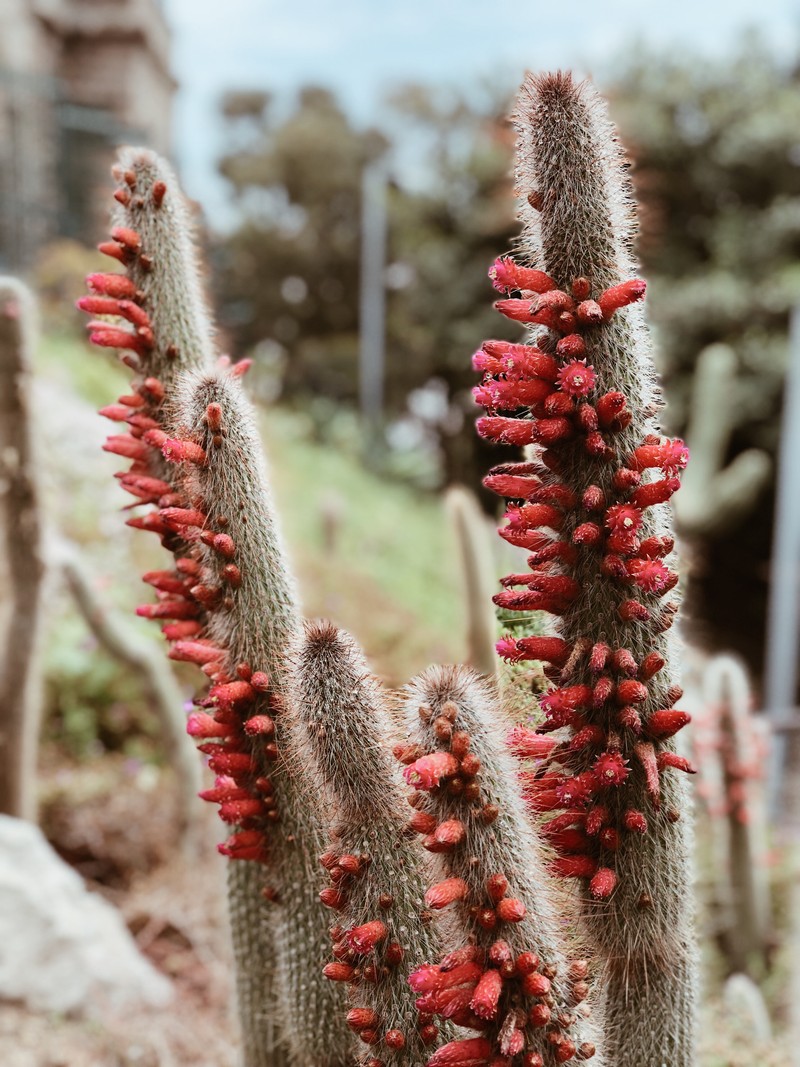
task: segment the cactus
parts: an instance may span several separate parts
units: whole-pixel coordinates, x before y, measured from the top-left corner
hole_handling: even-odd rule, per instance
[[[44,573],[40,509],[31,412],[30,382],[34,328],[33,298],[24,285],[12,278],[0,278],[0,510],[2,514],[4,551],[3,556],[4,605],[0,625],[2,648],[0,655],[0,813],[36,820],[36,769],[41,708],[41,676],[39,654],[41,631],[41,590]]]
[[[213,683],[187,724],[219,778],[204,794],[235,829],[220,850],[232,859],[231,909],[247,1067],[344,1064],[354,1047],[374,1067],[511,1067],[539,1067],[590,1059],[620,1066],[691,1063],[696,987],[691,924],[688,805],[679,772],[693,769],[670,740],[688,720],[670,671],[667,633],[678,605],[662,601],[678,581],[665,562],[674,548],[665,507],[688,457],[682,441],[661,438],[647,338],[638,307],[645,283],[631,277],[632,211],[612,128],[593,89],[558,74],[526,82],[517,112],[526,265],[501,257],[489,273],[508,296],[496,306],[513,320],[549,331],[533,343],[486,342],[473,361],[485,377],[475,396],[489,411],[477,427],[489,439],[533,448],[527,461],[494,468],[485,484],[511,501],[503,537],[531,552],[529,573],[509,575],[493,600],[507,610],[548,612],[558,620],[558,634],[501,639],[497,649],[509,660],[541,660],[554,686],[542,696],[539,730],[517,726],[511,737],[515,755],[535,762],[519,782],[498,733],[503,723],[490,684],[465,668],[434,668],[409,685],[405,701],[414,736],[397,746],[415,811],[407,827],[386,746],[393,731],[386,701],[350,639],[327,624],[312,624],[301,639],[299,611],[266,489],[258,440],[236,366],[214,359],[208,326],[178,245],[159,256],[155,245],[184,225],[177,210],[164,227],[171,192],[152,159],[138,171],[126,155],[117,197],[126,216],[105,249],[124,264],[128,274],[93,276],[85,310],[125,317],[134,331],[93,323],[94,341],[119,348],[138,376],[133,393],[104,412],[132,429],[106,447],[135,461],[121,484],[154,510],[130,523],[157,532],[175,557],[175,568],[146,575],[159,599],[138,611],[163,622],[173,658],[198,664]],[[573,919],[580,915],[594,963],[602,1027],[586,1019],[587,963],[574,958]],[[340,914],[331,932],[319,898]],[[542,868],[577,881],[577,895]],[[454,1037],[451,1023],[479,1032],[477,1037]],[[538,847],[530,813],[538,824],[549,853]],[[431,913],[457,903],[440,924]],[[332,884],[321,887],[320,854]],[[326,823],[335,847],[323,852]],[[323,963],[330,932],[333,959]]]
[[[733,392],[736,374],[736,355],[727,345],[717,344],[706,348],[698,358],[693,381],[690,414],[687,436],[694,458],[685,476],[680,495],[675,499],[675,517],[679,532],[689,538],[712,537],[728,531],[751,511],[770,478],[773,463],[766,452],[755,448],[739,453],[726,468],[725,461],[734,427],[732,415],[735,411]]]
[[[312,872],[321,838],[313,813],[296,809],[292,782],[281,797],[277,775],[270,774],[279,729],[264,709],[279,705],[281,648],[298,622],[294,594],[265,494],[258,442],[237,381],[247,363],[229,367],[223,356],[214,372],[214,350],[183,198],[168,167],[151,153],[125,148],[117,169],[118,224],[101,249],[125,265],[125,273],[89,275],[91,294],[77,302],[89,314],[122,317],[133,329],[94,320],[89,327],[93,343],[121,350],[121,359],[136,372],[133,391],[102,411],[109,419],[129,425],[129,433],[110,436],[104,448],[134,461],[130,470],[117,476],[139,503],[157,507],[127,524],[157,533],[175,557],[175,570],[150,572],[143,577],[157,591],[158,601],[138,608],[139,615],[159,620],[172,645],[171,658],[197,663],[214,682],[208,699],[216,717],[201,712],[189,717],[188,731],[199,738],[221,780],[203,797],[219,800],[222,820],[244,826],[221,847],[228,856],[256,862],[229,865],[229,900],[237,974],[237,988],[247,1067],[273,1067],[286,1059],[337,1064],[347,1037],[339,1012],[327,1010],[337,998],[326,982],[308,983],[305,975],[324,948],[324,914],[314,896]],[[305,908],[284,905],[295,894],[292,884],[279,905],[280,888],[266,886],[260,863],[267,858],[262,832],[275,821],[280,824],[272,836],[273,870],[297,879],[306,894]],[[326,1027],[294,1026],[296,1012],[306,1020],[321,1011],[339,1037]],[[276,922],[270,911],[289,912],[290,923]]]
[[[525,809],[511,756],[506,752],[496,694],[490,684],[466,667],[432,668],[407,686],[405,704],[406,724],[411,744],[404,754],[407,779],[421,791],[412,827],[425,836],[423,844],[441,859],[440,881],[430,888],[425,900],[436,909],[456,902],[464,938],[459,948],[467,974],[456,984],[449,969],[427,966],[411,978],[422,993],[424,1010],[445,1011],[459,994],[463,999],[463,1016],[454,1021],[482,1030],[482,1055],[469,1045],[476,1064],[525,1053],[525,1067],[594,1058],[596,1039],[582,1015],[587,992],[587,961],[578,958],[567,965],[554,895],[545,868],[543,851],[525,817]],[[452,1055],[464,1048],[464,1041],[454,1043]]]
[[[672,681],[667,636],[677,605],[660,599],[676,586],[677,576],[664,562],[673,548],[664,505],[677,488],[688,453],[681,441],[661,438],[652,419],[658,408],[646,330],[638,307],[646,286],[632,275],[633,210],[624,161],[601,100],[589,85],[558,74],[527,79],[517,104],[518,186],[523,202],[523,253],[535,267],[500,258],[489,273],[500,291],[520,294],[497,302],[499,312],[534,329],[533,343],[486,342],[473,361],[486,377],[475,393],[489,413],[478,421],[479,434],[491,440],[533,447],[529,461],[496,467],[484,484],[512,501],[503,537],[531,551],[529,572],[508,576],[494,602],[512,610],[549,612],[557,621],[558,636],[502,639],[498,648],[507,659],[542,659],[555,686],[540,699],[545,722],[529,738],[528,753],[539,761],[527,793],[536,812],[549,815],[546,835],[573,830],[553,867],[563,875],[579,879],[587,931],[606,968],[599,982],[607,997],[606,1054],[618,1067],[667,1062],[676,1067],[691,1063],[694,1038],[695,958],[688,902],[691,887],[689,804],[678,771],[693,770],[669,740],[690,718],[673,707],[682,692]],[[564,730],[563,741],[543,753],[541,734]]]
[[[197,538],[190,562],[198,567],[191,596],[206,607],[203,636],[174,642],[171,656],[202,663],[214,682],[188,727],[211,757],[210,766],[222,777],[207,798],[219,802],[221,819],[239,827],[220,849],[228,856],[267,863],[268,886],[261,886],[269,908],[267,922],[275,940],[280,1015],[295,1062],[340,1063],[345,1060],[350,1037],[345,1027],[342,992],[320,976],[329,927],[317,893],[318,857],[326,845],[317,808],[299,765],[289,770],[281,754],[293,746],[292,733],[283,716],[287,680],[285,650],[298,634],[299,620],[295,590],[287,568],[262,470],[260,443],[238,375],[224,369],[212,374],[189,374],[179,385],[174,409],[183,435],[163,445],[164,452],[181,459],[184,500],[195,508],[166,508],[162,512],[185,540]],[[253,961],[239,960],[241,970]]]
[[[732,656],[718,655],[706,664],[702,677],[703,719],[695,733],[695,751],[699,750],[698,732],[703,738],[703,775],[707,764],[715,765],[715,772],[700,784],[709,786],[707,800],[712,835],[719,843],[715,865],[715,902],[722,915],[720,941],[732,970],[760,976],[769,950],[770,931],[766,812],[763,769],[766,765],[767,741],[762,723],[751,715],[752,701],[747,675],[742,664]]]
[[[467,662],[483,674],[494,675],[497,671],[497,660],[494,649],[497,627],[496,617],[491,604],[491,596],[495,575],[485,518],[474,495],[463,486],[453,485],[445,493],[445,505],[451,520],[459,551],[460,567],[464,587],[467,627]]]
[[[329,980],[350,985],[352,1006],[346,1018],[354,1033],[356,1053],[370,1047],[369,1064],[390,1067],[413,1067],[426,1059],[426,1048],[437,1040],[438,1028],[428,1020],[416,1018],[415,997],[408,980],[410,971],[441,955],[438,935],[422,902],[429,879],[424,854],[408,836],[402,800],[386,743],[392,732],[385,698],[350,637],[327,623],[311,623],[297,653],[293,689],[293,712],[304,729],[304,740],[295,757],[310,762],[330,795],[335,816],[331,831],[332,846],[320,858],[332,881],[320,896],[337,917],[331,932],[334,957],[323,970]]]

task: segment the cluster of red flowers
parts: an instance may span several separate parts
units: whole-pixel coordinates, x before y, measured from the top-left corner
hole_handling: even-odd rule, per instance
[[[175,358],[176,350],[168,338],[155,337],[146,294],[126,273],[95,273],[87,278],[90,294],[78,300],[78,307],[91,314],[125,320],[126,326],[96,318],[89,324],[90,338],[97,345],[119,349],[122,359],[136,374],[131,392],[100,411],[104,416],[127,427],[125,432],[109,436],[103,449],[132,461],[130,468],[115,475],[125,491],[151,510],[126,520],[130,526],[156,533],[175,558],[174,569],[147,572],[143,580],[156,590],[156,602],[138,607],[137,614],[161,621],[172,659],[196,664],[212,682],[208,694],[196,701],[199,710],[190,714],[187,727],[218,776],[214,787],[200,796],[218,804],[221,820],[238,828],[219,849],[231,858],[264,861],[267,856],[267,827],[279,818],[265,766],[277,758],[272,714],[280,705],[266,673],[244,663],[231,666],[227,652],[203,636],[211,611],[231,608],[241,581],[235,542],[223,529],[216,529],[204,509],[183,490],[181,476],[171,477],[167,464],[207,464],[210,450],[223,448],[225,433],[220,405],[210,404],[206,412],[203,441],[171,439],[162,427],[166,388],[158,378],[147,373],[155,352],[162,360]],[[112,231],[112,240],[99,245],[103,252],[144,276],[158,268],[135,229],[119,226]],[[164,182],[153,183],[148,202],[137,194],[135,173],[122,172],[115,198],[131,210],[159,210],[168,191]],[[249,364],[244,361],[229,370],[241,375]],[[216,565],[198,550],[211,548]]]
[[[678,577],[663,561],[674,548],[670,536],[643,536],[645,510],[666,502],[679,487],[678,476],[689,456],[683,441],[649,435],[634,449],[623,448],[621,436],[633,420],[623,391],[605,388],[604,373],[588,363],[594,339],[618,310],[644,297],[645,282],[632,279],[592,297],[588,279],[575,278],[568,294],[547,275],[502,257],[489,272],[499,290],[521,295],[496,302],[498,311],[518,322],[545,327],[550,332],[536,345],[487,340],[472,361],[484,377],[474,396],[489,412],[476,423],[479,434],[489,440],[532,448],[533,458],[493,468],[484,485],[508,499],[507,525],[498,532],[510,543],[528,550],[529,572],[509,575],[493,601],[503,608],[523,612],[544,611],[562,619],[584,617],[584,625],[591,625],[595,592],[613,600],[618,623],[645,624],[653,635],[670,627],[677,605],[658,601],[676,585]],[[665,769],[692,770],[686,760],[660,745],[690,720],[688,714],[672,709],[681,692],[677,686],[668,690],[665,706],[646,713],[650,681],[665,665],[656,651],[636,659],[628,648],[613,648],[587,634],[576,639],[548,636],[501,639],[497,651],[509,661],[542,660],[555,686],[540,699],[544,721],[536,732],[518,728],[511,740],[516,754],[539,761],[538,769],[525,775],[527,797],[536,812],[564,811],[544,825],[544,832],[561,855],[554,867],[561,875],[587,878],[594,897],[608,897],[617,882],[612,860],[623,832],[646,833],[648,817],[636,807],[610,803],[611,795],[630,779],[632,758],[641,765],[652,808],[660,807],[659,773]],[[540,736],[567,727],[572,735],[566,742]],[[594,570],[595,590],[586,590],[587,566]],[[655,481],[643,478],[651,470],[659,473]]]
[[[481,834],[503,834],[496,824],[501,808],[481,797],[481,761],[473,751],[469,732],[458,728],[458,706],[446,700],[435,717],[428,706],[420,707],[420,716],[432,727],[438,748],[426,754],[419,745],[400,745],[394,752],[405,765],[404,778],[419,791],[409,799],[415,809],[409,828],[422,835],[425,849],[443,855],[445,870],[452,875],[428,889],[424,903],[436,911],[459,901],[474,935],[471,943],[447,955],[438,965],[423,965],[410,976],[411,987],[418,993],[417,1008],[425,1017],[438,1016],[484,1035],[479,1039],[455,1040],[438,1049],[426,1067],[444,1064],[460,1067],[508,1067],[516,1056],[524,1067],[543,1067],[542,1053],[530,1048],[531,1030],[541,1032],[557,1063],[588,1059],[595,1053],[592,1044],[577,1045],[568,1034],[575,1017],[560,1010],[551,990],[556,969],[539,957],[517,933],[528,912],[523,901],[509,894],[509,878],[501,871],[484,871],[478,841]],[[586,961],[575,961],[568,977],[570,1006],[578,1004],[588,994]],[[473,857],[465,867],[464,855]]]

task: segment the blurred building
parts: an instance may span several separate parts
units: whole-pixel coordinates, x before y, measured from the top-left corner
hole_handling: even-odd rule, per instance
[[[160,0],[0,0],[0,270],[25,270],[43,244],[60,235],[92,242],[97,238],[107,206],[108,170],[115,145],[124,142],[143,143],[169,154],[172,97],[176,86],[169,68],[170,37]]]

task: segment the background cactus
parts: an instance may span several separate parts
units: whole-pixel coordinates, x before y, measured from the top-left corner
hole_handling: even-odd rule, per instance
[[[663,561],[674,547],[663,505],[675,491],[688,454],[681,441],[662,439],[653,420],[658,407],[648,342],[639,308],[625,308],[643,297],[644,283],[632,278],[634,220],[624,161],[602,103],[591,87],[560,74],[528,79],[517,104],[518,184],[522,205],[524,266],[502,258],[491,271],[497,288],[519,296],[497,302],[498,310],[535,330],[535,345],[486,342],[473,361],[486,376],[477,396],[490,413],[477,424],[482,436],[511,444],[535,446],[530,461],[494,469],[485,484],[512,501],[503,537],[532,551],[531,572],[512,576],[495,602],[518,611],[545,610],[556,617],[559,636],[502,641],[500,648],[509,659],[543,659],[556,685],[541,698],[542,732],[566,730],[564,740],[542,755],[541,741],[531,736],[529,749],[541,768],[529,788],[535,810],[553,814],[545,830],[574,830],[555,869],[582,882],[586,925],[606,969],[600,981],[608,1000],[607,1056],[618,1065],[692,1062],[696,997],[688,888],[691,883],[688,801],[676,770],[691,770],[669,740],[689,719],[673,707],[681,692],[671,676],[667,635],[677,604],[660,602],[678,580]]]
[[[717,914],[717,935],[730,969],[761,979],[766,968],[771,938],[770,919],[769,862],[767,852],[768,833],[765,788],[769,741],[765,724],[753,714],[753,702],[746,671],[738,658],[719,654],[703,665],[701,699],[691,743],[702,771],[699,792],[707,812],[713,849],[712,867],[714,908]]]
[[[400,747],[415,810],[409,831],[423,831],[425,849],[442,857],[444,877],[425,888],[425,854],[405,832],[384,747],[389,727],[382,698],[349,640],[323,624],[306,632],[290,687],[287,664],[300,636],[299,609],[266,488],[258,439],[240,381],[243,366],[216,361],[198,294],[196,269],[182,265],[185,242],[159,256],[170,192],[153,159],[125,154],[117,198],[126,217],[106,249],[128,273],[89,276],[95,295],[79,302],[86,311],[127,319],[134,331],[93,322],[92,337],[100,345],[119,347],[137,375],[133,392],[103,412],[131,428],[106,447],[134,461],[121,483],[152,511],[130,523],[154,531],[175,557],[175,568],[146,574],[159,599],[138,612],[161,621],[174,659],[199,665],[212,682],[187,724],[219,778],[204,794],[234,831],[219,850],[232,859],[232,913],[247,1067],[278,1063],[345,1064],[355,1033],[373,1050],[368,1067],[418,1063],[431,1043],[429,1067],[536,1066],[593,1058],[596,1045],[579,1005],[588,992],[584,962],[568,963],[558,926],[574,916],[566,895],[552,909],[512,764],[501,750],[486,684],[464,669],[433,671],[410,686],[417,736]],[[542,698],[539,732],[520,727],[513,736],[517,754],[536,763],[523,777],[525,802],[548,822],[540,830],[554,852],[552,871],[579,881],[584,922],[607,1012],[598,1063],[688,1065],[692,1057],[695,990],[685,792],[675,772],[692,770],[669,740],[689,719],[673,707],[681,692],[670,676],[667,637],[677,604],[663,601],[678,579],[664,562],[673,549],[665,508],[688,456],[682,441],[662,439],[652,421],[658,407],[639,302],[645,285],[631,276],[632,209],[614,134],[592,89],[557,74],[526,82],[517,111],[526,265],[500,258],[490,272],[497,287],[513,295],[496,305],[509,319],[547,330],[531,344],[487,341],[473,361],[485,377],[475,396],[490,412],[477,426],[489,441],[534,446],[528,461],[495,467],[484,484],[512,501],[503,537],[531,552],[529,572],[508,576],[494,602],[508,610],[548,612],[558,618],[558,636],[507,637],[498,646],[507,660],[542,660],[554,685]],[[343,912],[333,931],[334,959],[322,970],[328,920],[319,900],[321,852],[332,881],[321,898]],[[424,910],[458,900],[462,923],[441,926],[449,951],[443,957]],[[436,1014],[482,1034],[452,1041],[433,1023]],[[356,987],[349,1016],[341,998],[345,983]],[[325,820],[337,847],[323,853]],[[170,289],[173,272],[186,299]]]
[[[0,620],[0,809],[1,813],[34,820],[36,816],[36,770],[42,697],[39,655],[42,616],[41,603],[44,566],[42,555],[42,524],[35,464],[35,437],[31,422],[30,383],[35,328],[33,299],[26,287],[12,278],[0,278],[0,485],[0,508],[4,542],[2,579],[5,592]]]
[[[730,529],[750,512],[769,482],[772,466],[769,454],[763,450],[751,448],[741,452],[726,466],[727,455],[735,425],[736,354],[728,346],[719,344],[705,349],[698,358],[693,381],[687,438],[694,458],[683,481],[682,490],[674,503],[677,529],[688,538],[712,537]]]
[[[467,649],[466,661],[482,674],[491,675],[497,672],[497,657],[495,651],[497,623],[491,600],[495,579],[494,561],[485,518],[475,495],[463,486],[453,485],[446,491],[445,502],[453,527],[459,552],[465,604]]]

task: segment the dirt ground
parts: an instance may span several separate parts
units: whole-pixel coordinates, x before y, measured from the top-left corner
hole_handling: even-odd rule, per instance
[[[98,1003],[87,1018],[35,1015],[20,1005],[0,1004],[0,1065],[8,1067],[235,1067],[239,1051],[231,979],[232,973],[224,894],[225,861],[216,851],[213,812],[206,812],[192,856],[184,855],[176,832],[174,787],[169,772],[147,767],[134,770],[121,758],[103,756],[99,766],[70,767],[48,758],[44,773],[42,826],[54,847],[87,879],[88,885],[119,908],[142,953],[174,983],[175,997],[165,1009],[112,1014]]]

